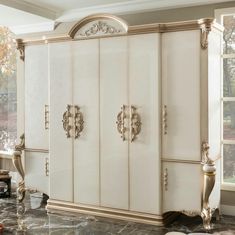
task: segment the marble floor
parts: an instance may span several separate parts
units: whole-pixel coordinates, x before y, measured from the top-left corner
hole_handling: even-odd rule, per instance
[[[202,226],[200,217],[190,218],[180,215],[176,221],[165,227],[160,227],[129,222],[110,219],[90,216],[83,215],[73,216],[65,214],[61,215],[53,214],[47,214],[45,208],[45,204],[39,196],[30,194],[32,195],[27,195],[24,204],[17,204],[15,197],[8,199],[0,199],[0,222],[4,226],[3,230],[0,234],[27,234],[44,235],[48,234],[53,235],[61,235],[65,234],[72,235],[124,235],[130,234],[131,235],[164,235],[168,233],[173,234],[172,232],[179,232],[187,234],[192,233],[206,233]],[[208,232],[214,234],[229,235],[235,234],[235,217],[227,216],[222,216],[220,221],[213,221],[213,229]]]

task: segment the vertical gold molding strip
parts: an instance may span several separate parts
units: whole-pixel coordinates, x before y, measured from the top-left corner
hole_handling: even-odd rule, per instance
[[[100,134],[101,127],[100,129],[101,121],[101,116],[100,107],[101,109],[100,100],[101,100],[100,95],[100,88],[101,90],[100,83],[101,72],[100,65],[101,67],[100,58],[100,40],[102,39],[97,39],[98,41],[98,56],[97,54],[98,60],[98,68],[99,72],[98,70],[99,75],[98,80],[98,108],[99,112],[98,116],[99,122],[98,128],[99,134],[99,154],[98,152],[99,156],[99,206],[101,206],[101,132]]]
[[[74,105],[74,80],[75,79],[74,72],[74,57],[73,42],[68,42],[70,43],[70,47],[71,53],[70,51],[71,59],[71,86],[72,84],[71,99],[72,105]],[[72,168],[72,200],[74,203],[74,181],[75,172],[74,165],[75,165],[74,163],[75,155],[74,157],[75,152],[74,137],[75,131],[75,127],[76,126],[72,125],[72,129],[73,135],[72,135],[73,137],[71,141],[72,141],[72,156],[71,162],[73,163]],[[73,107],[72,111],[73,113],[73,118],[75,114],[74,106]]]
[[[127,93],[127,99],[128,109],[130,106],[131,99],[130,96],[130,89],[131,85],[130,74],[130,36],[126,36],[127,46],[126,56],[127,58]],[[131,153],[130,148],[130,140],[131,136],[130,135],[130,131],[128,131],[128,144],[127,148],[128,160],[128,164],[127,168],[128,172],[128,210],[132,209],[131,208],[131,191],[130,186],[131,188],[130,169],[131,165],[130,156]],[[130,129],[130,121],[128,118],[128,127],[126,128]]]

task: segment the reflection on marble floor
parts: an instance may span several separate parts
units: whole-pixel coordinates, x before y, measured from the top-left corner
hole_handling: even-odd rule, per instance
[[[203,233],[207,232],[202,228],[201,218],[188,218],[183,215],[179,216],[178,220],[166,227],[160,227],[129,222],[97,217],[87,216],[86,215],[70,216],[65,213],[63,215],[51,214],[47,215],[45,208],[45,204],[41,202],[41,198],[33,197],[32,196],[30,201],[30,196],[28,194],[24,203],[25,207],[25,212],[22,223],[27,227],[26,232],[18,231],[17,214],[17,206],[15,198],[7,199],[0,199],[0,223],[4,223],[4,232],[1,234],[30,234],[47,235],[45,234],[58,235],[66,234],[73,235],[101,235],[105,234],[110,235],[128,235],[126,234],[135,235],[163,235],[169,232],[174,231],[186,233]],[[211,233],[226,235],[235,234],[235,217],[227,216],[222,216],[221,221],[214,221]]]

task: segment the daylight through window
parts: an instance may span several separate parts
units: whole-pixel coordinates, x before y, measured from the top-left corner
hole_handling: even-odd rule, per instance
[[[14,147],[16,140],[16,134],[17,127],[16,125],[17,121],[16,119],[17,111],[16,90],[17,92],[16,85],[16,45],[14,40],[13,40],[11,32],[5,27],[0,27],[0,151],[10,151]]]
[[[225,28],[223,36],[223,183],[235,183],[235,14],[233,15],[223,16],[223,24]]]

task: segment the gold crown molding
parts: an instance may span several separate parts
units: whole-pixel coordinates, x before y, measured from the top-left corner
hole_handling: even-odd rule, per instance
[[[68,35],[73,39],[77,32],[83,27],[87,24],[94,21],[98,21],[98,24],[102,24],[100,20],[111,20],[118,23],[118,25],[120,25],[124,32],[128,33],[128,25],[125,21],[120,18],[113,15],[107,14],[93,14],[95,15],[91,15],[84,18],[74,25],[70,31],[69,31]],[[106,25],[105,25],[106,29],[108,29],[107,33],[108,32],[110,32],[110,29],[114,34],[117,33],[119,32],[114,28],[112,26]],[[103,29],[102,25],[95,25],[91,27],[95,27],[98,26],[98,27],[100,30],[104,30],[104,27]],[[90,33],[92,34],[92,28],[90,29]]]
[[[21,39],[16,39],[17,49],[19,51],[20,55],[20,58],[23,62],[25,58],[25,44],[23,40]]]
[[[131,221],[141,223],[156,225],[161,226],[163,225],[163,218],[161,215],[157,215],[144,213],[133,212],[125,210],[121,210],[103,207],[99,207],[81,204],[77,204],[49,199],[47,202],[47,206],[46,208],[49,213],[64,211],[74,214],[80,213],[88,215],[98,216],[117,219]]]
[[[215,29],[221,32],[223,31],[223,27],[216,23],[215,23],[214,19],[204,19],[189,21],[174,22],[170,23],[159,24],[157,23],[141,25],[132,26],[128,26],[126,22],[115,16],[110,15],[106,14],[102,14],[100,15],[95,15],[89,16],[80,21],[74,25],[68,34],[52,36],[42,37],[38,38],[18,39],[20,47],[24,46],[38,44],[53,43],[65,41],[82,40],[91,39],[90,37],[86,37],[79,39],[75,39],[74,37],[78,30],[85,25],[95,20],[99,20],[106,19],[114,20],[124,27],[127,33],[117,34],[110,34],[95,36],[91,38],[98,38],[111,37],[131,35],[153,33],[161,33],[183,31],[200,29],[202,33],[201,38],[201,42],[203,49],[208,45],[206,44],[209,31]]]

